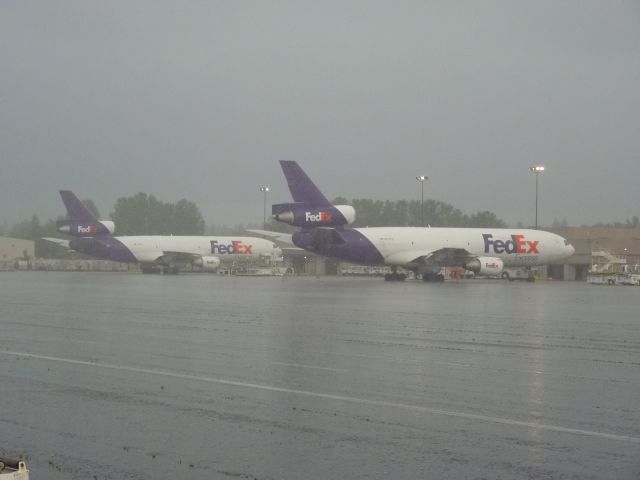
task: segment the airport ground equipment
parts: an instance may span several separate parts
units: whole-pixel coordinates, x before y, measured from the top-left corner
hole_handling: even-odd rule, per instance
[[[25,461],[21,460],[17,460],[5,458],[0,457],[0,480],[29,480],[29,472]]]

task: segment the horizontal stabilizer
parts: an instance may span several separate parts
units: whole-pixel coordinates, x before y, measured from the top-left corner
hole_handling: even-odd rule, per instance
[[[254,229],[247,229],[248,232],[263,236],[268,237],[276,241],[288,244],[293,246],[292,234],[264,230]]]
[[[53,243],[65,248],[69,248],[69,240],[51,237],[44,237],[40,239],[42,240]]]

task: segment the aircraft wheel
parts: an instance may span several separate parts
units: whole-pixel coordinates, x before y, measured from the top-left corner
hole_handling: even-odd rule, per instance
[[[505,271],[501,273],[501,278],[507,280],[511,280],[510,276],[508,272]]]
[[[435,281],[441,283],[445,281],[444,275],[440,274],[437,274],[435,277]]]

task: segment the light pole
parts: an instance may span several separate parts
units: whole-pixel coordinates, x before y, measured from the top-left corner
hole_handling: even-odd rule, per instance
[[[419,176],[416,176],[416,180],[420,182],[421,186],[421,226],[424,226],[424,215],[423,211],[424,197],[424,182],[429,179],[428,178],[427,176],[423,175]]]
[[[263,230],[266,230],[266,201],[267,193],[270,190],[268,186],[261,186],[259,190],[264,193],[263,194]]]
[[[540,165],[530,166],[530,171],[535,174],[536,181],[535,196],[535,229],[538,229],[538,182],[539,174],[545,171],[545,167]]]

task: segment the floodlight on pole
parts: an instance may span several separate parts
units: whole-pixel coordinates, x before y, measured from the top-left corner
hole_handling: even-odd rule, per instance
[[[263,230],[266,230],[266,200],[267,194],[270,190],[271,189],[267,186],[261,186],[259,190],[264,193],[263,194]]]
[[[421,186],[421,226],[424,226],[424,215],[423,211],[424,199],[424,182],[429,179],[428,178],[428,177],[424,175],[419,175],[421,176],[416,176],[416,180],[420,182]]]
[[[536,165],[534,166],[530,166],[530,171],[535,174],[536,179],[535,198],[535,229],[538,229],[538,190],[539,174],[545,171],[545,167],[541,165]]]

